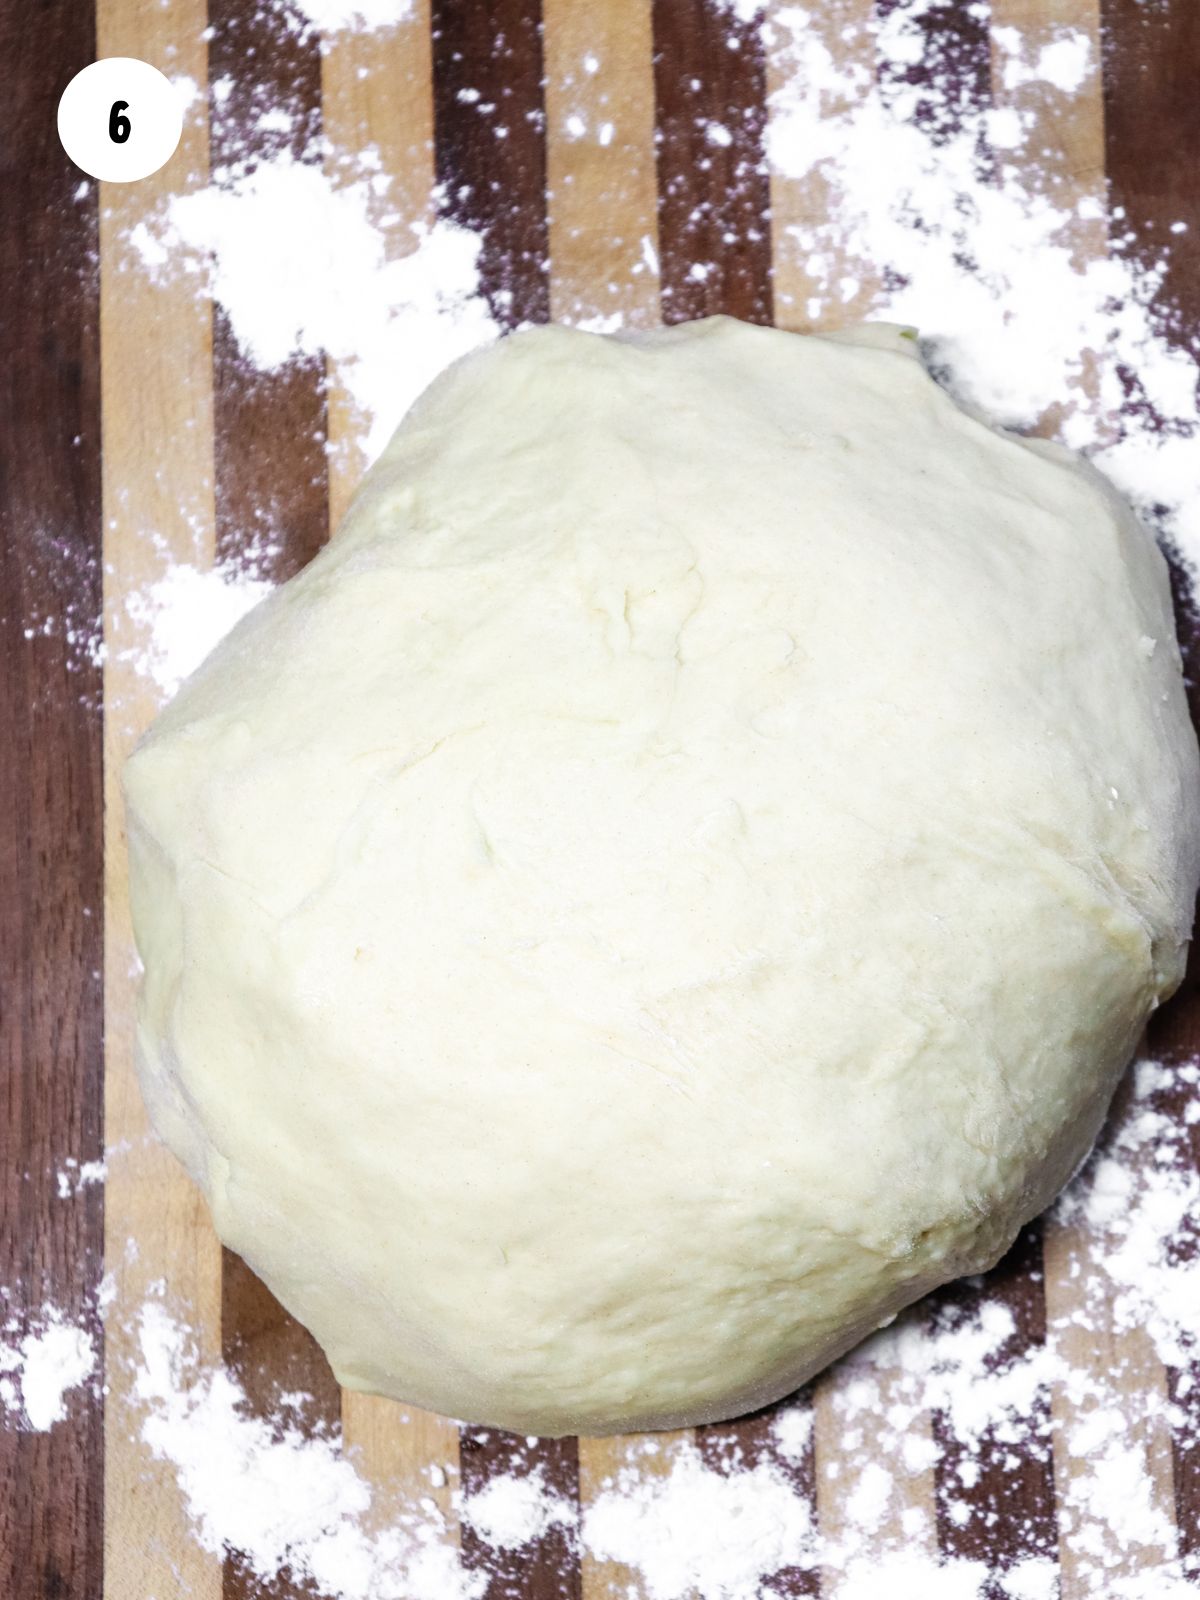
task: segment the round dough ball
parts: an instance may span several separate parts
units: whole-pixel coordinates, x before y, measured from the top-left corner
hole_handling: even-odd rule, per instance
[[[629,339],[547,328],[507,339],[446,372],[405,420],[330,547],[240,624],[162,715],[126,769],[135,921],[145,968],[138,1037],[142,1079],[154,1123],[207,1193],[218,1230],[319,1339],[340,1381],[474,1421],[545,1434],[667,1427],[726,1417],[785,1394],[925,1290],[993,1263],[1085,1155],[1148,1014],[1180,981],[1197,881],[1198,770],[1161,554],[1100,476],[1058,448],[991,430],[941,391],[897,329],[808,338],[716,319]]]

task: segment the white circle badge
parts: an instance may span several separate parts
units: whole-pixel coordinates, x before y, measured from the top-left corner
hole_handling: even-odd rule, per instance
[[[137,58],[111,57],[91,63],[70,80],[59,102],[57,120],[59,138],[70,159],[88,175],[108,182],[133,182],[159,170],[175,151],[181,137],[184,100],[182,93],[155,67]]]

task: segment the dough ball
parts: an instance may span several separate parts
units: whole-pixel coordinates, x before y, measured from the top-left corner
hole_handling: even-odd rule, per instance
[[[417,404],[368,478],[334,543],[237,626],[156,723],[126,769],[135,920],[145,970],[137,1044],[152,1120],[207,1194],[219,1233],[316,1335],[341,1382],[471,1420],[541,1434],[657,1428],[721,1419],[785,1394],[931,1286],[992,1264],[1084,1157],[1148,1015],[1181,979],[1197,877],[1198,775],[1162,556],[1104,480],[1059,448],[997,432],[957,407],[895,329],[808,338],[717,319],[642,336],[606,338],[551,327],[510,338],[450,369]]]

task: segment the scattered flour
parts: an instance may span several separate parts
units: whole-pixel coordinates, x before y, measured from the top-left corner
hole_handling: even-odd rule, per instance
[[[153,1454],[172,1465],[200,1543],[215,1553],[235,1548],[253,1574],[267,1582],[286,1568],[299,1581],[336,1600],[479,1600],[485,1585],[480,1575],[465,1572],[431,1499],[425,1500],[375,1534],[364,1523],[371,1506],[371,1491],[334,1439],[305,1435],[284,1420],[273,1425],[249,1414],[244,1394],[228,1372],[199,1370],[185,1330],[154,1300],[142,1309],[138,1334],[141,1357],[131,1391],[141,1415],[140,1436]]]
[[[776,1448],[782,1457],[795,1461],[803,1461],[806,1457],[812,1441],[813,1421],[811,1410],[805,1407],[794,1405],[778,1413],[773,1424],[773,1432]]]
[[[543,1536],[554,1526],[571,1526],[576,1519],[576,1508],[548,1489],[541,1474],[536,1470],[528,1476],[504,1475],[491,1480],[482,1490],[463,1499],[462,1515],[489,1544],[499,1549],[517,1549]]]
[[[294,8],[307,24],[326,34],[332,34],[344,31],[364,31],[388,27],[408,20],[413,16],[414,0],[291,0]]]
[[[56,1172],[57,1191],[59,1199],[68,1199],[81,1190],[95,1184],[103,1183],[107,1174],[106,1162],[102,1160],[85,1161],[81,1163],[72,1158],[67,1158],[63,1167]]]
[[[993,31],[1013,106],[974,104],[931,42],[924,26],[940,0],[903,0],[881,21],[848,24],[832,39],[817,10],[783,5],[761,27],[782,79],[770,98],[765,146],[778,178],[822,185],[823,202],[789,223],[787,198],[776,205],[787,258],[808,285],[791,315],[825,323],[850,301],[856,315],[889,319],[917,327],[933,365],[961,398],[1014,428],[1029,429],[1048,418],[1049,432],[1090,455],[1147,514],[1166,506],[1165,533],[1200,565],[1200,433],[1196,358],[1165,335],[1160,297],[1169,245],[1150,263],[1133,252],[1133,238],[1105,233],[1106,198],[1102,188],[1066,191],[1046,162],[1034,107],[1061,109],[1099,67],[1093,40],[1081,29],[1065,28],[1030,54],[1015,27]],[[909,81],[917,63],[928,69],[926,82]]]
[[[778,1469],[765,1464],[728,1475],[706,1466],[693,1446],[679,1447],[667,1476],[644,1475],[631,1468],[623,1472],[584,1509],[581,1526],[585,1548],[596,1557],[620,1562],[640,1573],[650,1600],[679,1600],[696,1593],[710,1600],[757,1600],[764,1578],[785,1567],[815,1565],[814,1536],[810,1509]]]
[[[85,1383],[96,1369],[97,1352],[90,1332],[69,1322],[61,1311],[48,1306],[23,1334],[11,1326],[0,1332],[0,1408],[18,1418],[18,1424],[32,1431],[44,1432],[65,1419],[67,1393]]]
[[[166,701],[236,623],[271,590],[272,584],[246,567],[231,562],[206,570],[181,562],[168,568],[160,577],[126,597],[125,610],[141,641],[136,648],[129,646],[130,658],[139,674],[152,680]]]
[[[834,1591],[835,1600],[903,1600],[980,1600],[989,1576],[986,1565],[982,1561],[956,1560],[941,1562],[915,1552],[885,1552],[881,1557],[852,1559]]]
[[[223,308],[246,359],[259,369],[275,369],[293,357],[328,358],[361,416],[365,457],[377,457],[410,403],[446,365],[499,333],[478,286],[479,237],[446,219],[408,224],[386,210],[389,181],[379,170],[378,152],[370,148],[359,153],[350,179],[284,151],[247,169],[221,174],[205,188],[171,198],[156,225],[136,225],[129,238],[147,271],[158,277],[185,267],[197,272]],[[397,238],[406,246],[394,254]]]

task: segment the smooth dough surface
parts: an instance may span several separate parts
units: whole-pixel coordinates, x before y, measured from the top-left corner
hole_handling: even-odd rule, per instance
[[[941,1281],[989,1266],[1060,1187],[1088,1149],[1149,1012],[1180,981],[1197,880],[1198,773],[1162,556],[1109,486],[1065,451],[996,432],[955,406],[896,329],[809,338],[717,319],[631,339],[548,328],[514,336],[448,370],[407,417],[329,548],[239,625],[163,713],[126,768],[135,926],[144,963],[139,1064],[153,1122],[205,1190],[219,1231],[324,1345],[340,1381],[471,1420],[547,1434],[670,1426],[729,1416],[786,1393],[902,1306]]]

